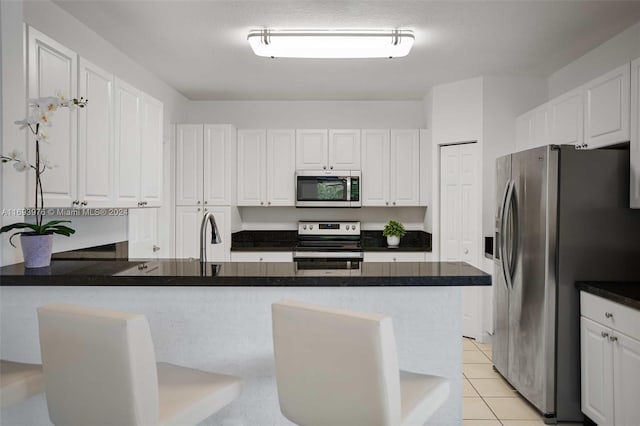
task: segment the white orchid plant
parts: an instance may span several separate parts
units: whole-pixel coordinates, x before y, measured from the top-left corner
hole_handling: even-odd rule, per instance
[[[45,158],[41,158],[40,149],[40,142],[49,143],[48,134],[41,128],[52,126],[51,118],[58,108],[84,108],[89,100],[82,98],[68,98],[61,93],[54,97],[45,97],[29,100],[31,111],[27,118],[14,122],[22,129],[28,128],[35,138],[35,164],[31,164],[21,152],[15,150],[6,155],[0,155],[0,162],[5,163],[12,163],[14,168],[21,173],[32,169],[35,173],[35,223],[29,223],[23,222],[11,224],[0,228],[0,233],[6,232],[17,229],[27,229],[14,233],[9,240],[11,245],[15,247],[12,240],[16,235],[24,234],[35,235],[57,234],[69,236],[76,231],[65,225],[70,220],[54,220],[43,224],[44,206],[42,183],[42,176],[46,170],[56,167]]]

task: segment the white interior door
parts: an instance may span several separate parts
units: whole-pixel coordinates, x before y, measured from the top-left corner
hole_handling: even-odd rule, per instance
[[[478,267],[478,242],[481,237],[479,233],[479,198],[478,171],[479,157],[476,143],[441,146],[440,159],[440,190],[441,222],[440,226],[441,260],[446,261],[463,261]],[[482,295],[477,287],[463,287],[463,335],[481,340],[483,327],[482,304]]]

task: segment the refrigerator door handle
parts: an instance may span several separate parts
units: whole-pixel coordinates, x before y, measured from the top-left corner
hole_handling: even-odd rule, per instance
[[[518,254],[519,234],[519,224],[517,196],[515,188],[515,182],[512,183],[512,190],[508,201],[509,209],[509,213],[511,213],[512,221],[510,228],[509,238],[510,242],[510,255],[508,259],[509,273],[512,288],[513,288],[516,263],[519,253]]]
[[[513,236],[511,232],[506,232],[510,229],[508,225],[509,217],[511,209],[512,199],[515,183],[514,181],[509,181],[506,197],[505,205],[502,217],[502,235],[501,262],[503,266],[503,273],[507,288],[512,288],[513,286],[512,278],[513,274],[512,267],[513,262],[512,247],[506,247],[507,242],[513,245]]]
[[[506,288],[510,289],[508,274],[509,276],[508,269],[506,244],[508,240],[506,234],[507,226],[507,204],[512,183],[511,179],[506,184],[503,198],[500,221],[500,239],[499,244],[500,262],[505,284]]]

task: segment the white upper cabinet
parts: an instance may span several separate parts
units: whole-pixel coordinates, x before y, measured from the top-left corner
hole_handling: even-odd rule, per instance
[[[388,206],[390,202],[390,131],[387,129],[382,130],[376,129],[362,129],[362,177],[361,187],[362,193],[362,206]]]
[[[141,172],[140,181],[140,190],[139,199],[144,207],[160,207],[162,203],[163,177],[163,103],[157,100],[148,95],[144,94],[142,97],[142,127],[140,161],[140,168]]]
[[[516,150],[520,151],[548,144],[549,142],[549,133],[550,111],[549,104],[543,104],[535,109],[524,114],[517,118],[516,123]]]
[[[630,123],[631,129],[630,142],[630,204],[631,208],[640,208],[640,57],[632,62],[631,67],[631,119]]]
[[[328,133],[326,129],[300,129],[296,131],[296,170],[329,170],[328,151]]]
[[[291,206],[295,205],[295,150],[296,146],[295,137],[295,131],[286,129],[281,130],[277,129],[267,129],[266,170],[266,180],[267,184],[266,197],[267,205],[280,206]]]
[[[235,166],[235,129],[229,125],[210,125],[208,124],[204,126],[204,156],[200,156],[204,162],[203,166],[204,186],[204,204],[211,205],[227,206],[231,204],[232,200]]]
[[[49,137],[50,143],[41,143],[40,159],[48,161],[56,167],[44,171],[43,186],[43,196],[45,205],[51,207],[60,207],[75,206],[77,186],[77,112],[68,108],[59,108],[54,114],[52,121],[53,125],[45,130]],[[59,43],[29,26],[28,31],[28,92],[30,98],[54,96],[59,92],[70,98],[77,97],[77,54]],[[35,146],[30,137],[28,148],[28,157],[33,164],[35,160]],[[29,188],[33,188],[35,177],[34,173],[28,173]],[[32,191],[28,191],[30,205],[34,202]]]
[[[390,197],[391,205],[396,206],[419,206],[419,188],[420,178],[419,161],[420,157],[419,134],[419,130],[415,129],[409,129],[407,130],[391,130],[390,145],[390,171],[391,175],[390,184]]]
[[[265,129],[239,129],[237,139],[238,154],[237,179],[237,200],[238,206],[256,206],[265,205],[266,191],[265,177],[266,133]]]
[[[235,129],[229,125],[179,124],[177,128],[176,143],[176,205],[214,205],[227,206],[231,204],[233,183],[233,175],[235,159]]]
[[[579,88],[560,96],[549,102],[550,122],[550,143],[555,144],[566,144],[581,145],[583,142],[583,110],[582,89]]]
[[[116,120],[115,147],[115,155],[116,205],[120,207],[140,207],[139,192],[141,172],[140,168],[141,148],[142,96],[142,92],[130,85],[116,78],[115,83],[115,116]]]
[[[114,173],[113,96],[113,75],[101,69],[83,58],[80,58],[79,85],[79,96],[90,99],[90,106],[81,110],[78,119],[78,190],[76,199],[80,202],[80,206],[93,207],[106,207],[114,205]]]
[[[203,126],[200,124],[178,124],[176,130],[176,205],[193,205],[202,204],[203,186],[203,169],[202,165],[203,145]]]
[[[360,170],[361,160],[361,154],[360,141],[361,133],[359,129],[341,129],[337,130],[329,130],[328,164],[330,170]]]
[[[296,133],[296,170],[360,170],[360,129],[334,129],[328,131],[324,129],[298,129]]]
[[[415,129],[401,130],[382,130],[362,129],[362,206],[418,206],[420,202],[420,145],[419,130]]]
[[[591,149],[627,141],[631,138],[629,133],[630,101],[630,65],[627,63],[591,81],[583,86],[585,129],[584,144],[583,148]]]
[[[238,176],[237,180],[238,192],[237,206],[291,206],[295,205],[294,180],[295,174],[296,134],[294,130],[288,129],[244,129],[238,131]]]

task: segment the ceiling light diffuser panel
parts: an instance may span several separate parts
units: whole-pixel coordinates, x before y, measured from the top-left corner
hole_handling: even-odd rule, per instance
[[[248,42],[257,56],[276,58],[324,58],[328,59],[365,58],[393,58],[406,56],[410,52],[415,38],[412,32],[407,30],[290,30],[259,29],[248,32]]]

